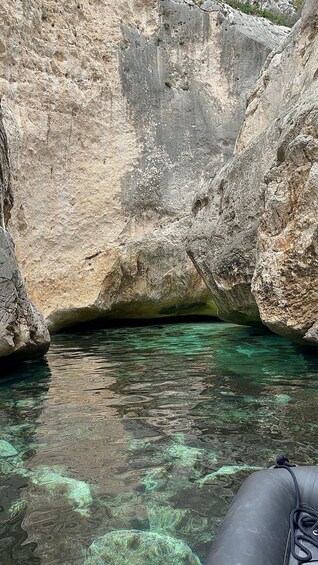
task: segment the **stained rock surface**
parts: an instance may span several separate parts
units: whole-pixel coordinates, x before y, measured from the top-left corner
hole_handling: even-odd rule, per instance
[[[91,545],[88,552],[88,556],[85,560],[85,565],[99,565],[103,563],[113,563],[113,565],[120,565],[125,564],[138,565],[145,562],[149,565],[163,565],[169,561],[175,565],[201,565],[199,558],[193,554],[191,550],[184,542],[179,539],[175,539],[169,536],[156,533],[137,530],[122,530],[111,532],[96,540]]]
[[[262,10],[266,10],[278,15],[282,16],[290,24],[296,22],[299,17],[301,8],[304,0],[251,0],[251,4]]]
[[[262,322],[275,332],[308,343],[318,344],[318,293],[317,289],[318,261],[317,235],[318,225],[318,3],[314,0],[306,0],[302,19],[297,23],[281,47],[271,54],[261,77],[249,98],[245,119],[236,146],[236,155],[220,172],[215,180],[197,198],[194,204],[194,221],[189,240],[189,254],[211,290],[220,315],[223,319],[246,323]]]
[[[13,201],[6,134],[3,125],[1,107],[0,110],[0,216],[1,220],[0,231],[0,357],[18,357],[22,359],[40,355],[48,349],[50,340],[48,331],[43,318],[28,299],[22,278],[17,264],[13,242],[6,228],[6,223],[8,219]]]
[[[280,43],[289,31],[262,18],[253,17],[211,0],[199,6],[190,0],[116,2],[63,0],[62,4],[48,0],[12,4],[11,0],[2,0],[0,7],[2,30],[0,52],[0,86],[6,111],[15,180],[15,206],[12,212],[10,227],[16,246],[19,263],[27,281],[28,292],[53,329],[100,317],[121,318],[147,318],[185,314],[216,314],[209,292],[184,251],[190,225],[191,204],[196,191],[232,156],[236,138],[242,123],[247,95],[254,84],[270,51]]]

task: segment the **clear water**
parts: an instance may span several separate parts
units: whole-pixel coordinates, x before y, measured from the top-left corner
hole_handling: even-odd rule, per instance
[[[173,565],[199,563],[206,555],[216,530],[233,496],[251,469],[269,466],[277,453],[285,452],[298,463],[318,464],[318,358],[313,354],[305,353],[282,338],[253,329],[220,323],[174,325],[104,329],[99,331],[55,336],[46,362],[27,364],[0,385],[0,563],[5,565],[52,564],[98,564],[102,563],[147,565],[166,563]]]

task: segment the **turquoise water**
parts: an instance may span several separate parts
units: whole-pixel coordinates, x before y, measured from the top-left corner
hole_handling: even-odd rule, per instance
[[[270,466],[277,453],[286,452],[295,462],[318,464],[318,360],[314,354],[305,353],[282,338],[258,330],[221,323],[192,323],[107,329],[55,336],[46,362],[28,364],[11,374],[4,373],[0,388],[0,563],[16,565],[41,564],[126,565],[197,564],[203,561],[218,526],[239,486],[251,470]]]

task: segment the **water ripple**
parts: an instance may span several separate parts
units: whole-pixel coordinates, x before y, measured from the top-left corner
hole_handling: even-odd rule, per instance
[[[282,338],[258,330],[221,323],[196,323],[107,329],[98,331],[54,336],[46,363],[28,364],[2,381],[0,388],[0,422],[2,432],[0,446],[1,532],[0,563],[86,564],[88,547],[97,539],[106,539],[109,532],[151,532],[156,535],[145,539],[167,540],[167,547],[181,539],[201,560],[205,557],[219,523],[242,480],[254,467],[270,466],[276,453],[284,451],[298,463],[318,463],[318,362],[313,354],[305,353]]]

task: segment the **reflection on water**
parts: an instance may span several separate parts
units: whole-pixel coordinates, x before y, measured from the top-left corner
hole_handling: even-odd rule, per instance
[[[26,364],[20,371],[24,371],[22,375],[8,370],[7,374],[2,376],[4,385],[0,386],[0,525],[0,563],[7,565],[25,564],[38,565],[41,561],[35,552],[37,546],[28,539],[28,535],[22,524],[26,511],[22,498],[22,493],[27,492],[29,480],[25,473],[21,472],[24,461],[29,460],[34,455],[35,451],[37,420],[41,413],[43,400],[48,390],[50,373],[49,369],[45,362],[40,362],[35,365]],[[26,378],[21,381],[21,375]]]
[[[0,562],[6,564],[96,564],[101,562],[119,564],[127,562],[149,565],[153,563],[199,563],[206,555],[217,527],[237,489],[250,470],[270,465],[277,453],[285,451],[296,462],[318,464],[318,362],[313,354],[304,353],[282,338],[256,330],[222,323],[195,324],[121,328],[54,336],[47,364],[33,362],[16,371],[15,378],[0,385],[0,494]]]

